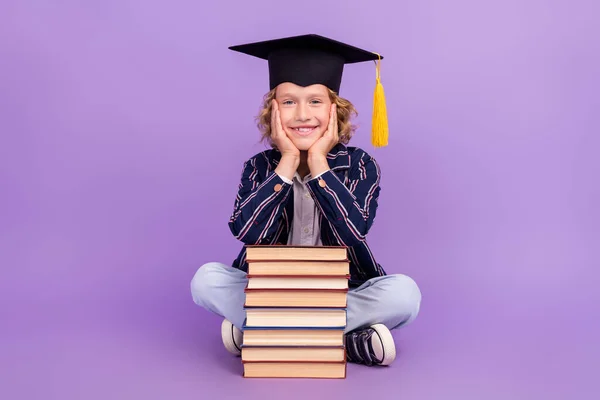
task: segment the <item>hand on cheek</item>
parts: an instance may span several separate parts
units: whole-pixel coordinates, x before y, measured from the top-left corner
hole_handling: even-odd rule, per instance
[[[271,120],[271,138],[283,156],[287,155],[291,155],[297,157],[300,153],[297,147],[293,143],[290,139],[288,132],[283,128],[280,115],[279,107],[277,101],[273,99],[272,103]]]
[[[321,156],[326,157],[329,152],[333,147],[339,143],[338,121],[337,114],[336,105],[332,103],[330,110],[329,117],[329,121],[327,129],[321,138],[320,138],[309,148],[308,152],[309,156]]]

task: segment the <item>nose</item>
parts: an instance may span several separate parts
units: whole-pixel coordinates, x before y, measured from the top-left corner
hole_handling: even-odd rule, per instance
[[[305,121],[309,119],[310,119],[309,112],[307,105],[301,103],[297,105],[296,112],[296,120],[299,121]]]

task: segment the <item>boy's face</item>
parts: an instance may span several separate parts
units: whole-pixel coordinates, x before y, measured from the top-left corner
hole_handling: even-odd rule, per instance
[[[319,84],[303,87],[287,82],[280,84],[277,88],[275,97],[279,107],[282,126],[295,146],[301,151],[305,151],[309,149],[315,141],[322,137],[326,130],[329,122],[329,116],[331,108],[331,101],[329,97],[329,92],[326,86]]]

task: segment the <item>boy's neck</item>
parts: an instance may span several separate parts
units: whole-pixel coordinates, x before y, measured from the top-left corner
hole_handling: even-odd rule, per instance
[[[310,169],[308,165],[307,159],[308,155],[308,151],[301,150],[300,153],[300,163],[297,169],[297,171],[299,175],[302,179],[310,173]]]

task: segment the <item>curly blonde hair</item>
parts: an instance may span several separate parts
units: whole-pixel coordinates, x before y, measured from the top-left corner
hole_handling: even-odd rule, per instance
[[[339,143],[348,144],[356,129],[355,125],[351,123],[351,117],[359,114],[351,102],[337,95],[337,93],[328,88],[329,96],[332,103],[336,104],[337,116],[338,117]],[[256,118],[258,127],[262,134],[261,142],[267,142],[272,148],[277,149],[276,145],[271,141],[271,123],[272,101],[275,97],[276,93],[276,87],[264,95],[262,106],[260,112]]]

